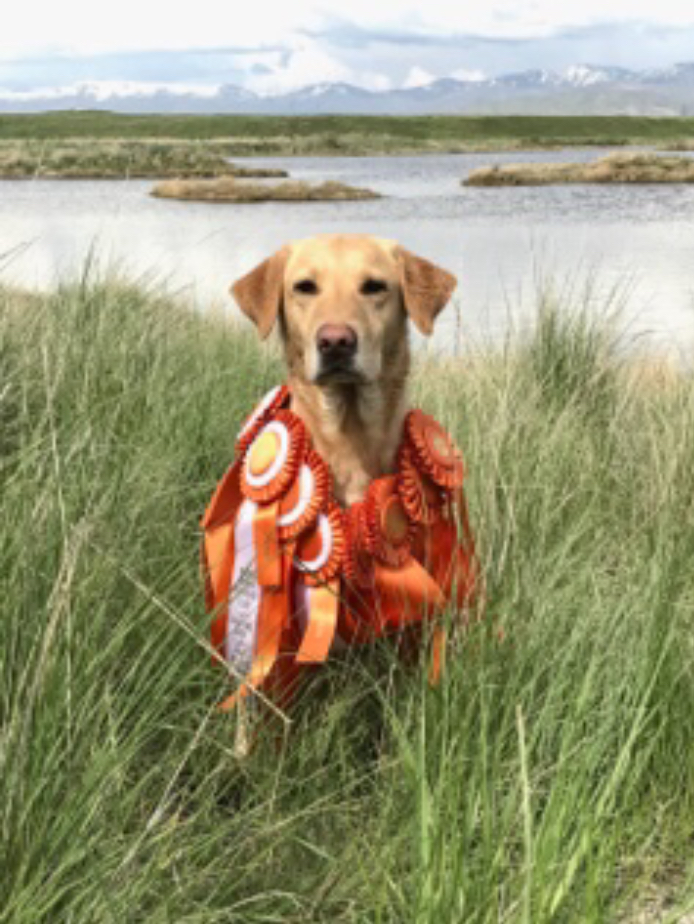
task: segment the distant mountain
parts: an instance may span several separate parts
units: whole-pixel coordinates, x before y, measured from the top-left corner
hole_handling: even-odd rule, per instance
[[[561,73],[548,70],[535,69],[482,80],[442,78],[420,86],[384,91],[371,91],[346,83],[320,83],[284,94],[262,96],[237,86],[201,87],[124,82],[85,82],[70,86],[20,92],[0,89],[0,112],[29,112],[69,109],[99,109],[128,113],[168,113],[349,114],[433,114],[660,115],[694,115],[694,62],[683,62],[667,68],[636,71],[613,66],[573,65]]]
[[[645,71],[640,75],[643,82],[661,86],[669,86],[685,88],[694,88],[694,62],[676,64],[669,68],[658,70]]]

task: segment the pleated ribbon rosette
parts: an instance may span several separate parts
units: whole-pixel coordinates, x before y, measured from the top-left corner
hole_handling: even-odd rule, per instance
[[[239,679],[236,690],[221,706],[228,710],[252,690],[264,690],[281,702],[287,698],[303,666],[324,663],[336,638],[348,644],[364,643],[435,617],[450,603],[461,609],[469,605],[475,592],[477,565],[463,491],[464,469],[461,454],[447,433],[433,418],[416,409],[407,414],[397,458],[397,473],[373,480],[364,499],[344,509],[335,502],[328,466],[313,447],[304,423],[290,410],[291,394],[284,384],[267,394],[244,425],[237,440],[235,460],[218,485],[202,521],[203,539],[202,553],[207,607],[212,614],[211,641]]]

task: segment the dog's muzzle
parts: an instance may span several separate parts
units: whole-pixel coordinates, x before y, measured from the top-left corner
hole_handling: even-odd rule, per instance
[[[324,324],[319,329],[316,335],[316,347],[319,359],[319,369],[316,378],[317,382],[339,381],[353,382],[362,378],[361,373],[355,367],[354,361],[358,351],[358,337],[356,332],[350,325]]]

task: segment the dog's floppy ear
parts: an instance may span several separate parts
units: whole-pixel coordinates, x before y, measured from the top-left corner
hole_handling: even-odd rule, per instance
[[[271,256],[233,284],[230,290],[244,313],[256,324],[261,339],[266,339],[273,327],[282,303],[284,272],[289,250],[285,247]]]
[[[432,332],[435,319],[448,302],[457,283],[456,277],[452,274],[427,260],[416,255],[402,247],[398,247],[398,256],[400,261],[401,283],[405,310],[416,326],[424,334],[429,336]]]

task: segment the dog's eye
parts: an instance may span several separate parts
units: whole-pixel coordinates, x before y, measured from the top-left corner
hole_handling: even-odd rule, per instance
[[[311,279],[303,279],[296,282],[293,287],[294,291],[303,294],[314,295],[318,293],[318,288],[315,282]]]
[[[365,295],[373,295],[385,292],[388,288],[386,282],[382,280],[373,278],[368,278],[363,282],[360,292]]]

